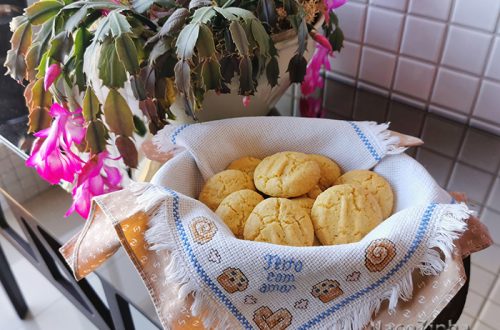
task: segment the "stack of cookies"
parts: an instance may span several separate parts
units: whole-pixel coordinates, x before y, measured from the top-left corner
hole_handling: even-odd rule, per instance
[[[206,182],[199,196],[199,200],[204,203],[218,215],[238,238],[291,246],[331,245],[352,243],[360,240],[381,222],[392,214],[394,198],[390,185],[384,178],[374,172],[366,170],[354,170],[343,174],[336,162],[322,155],[311,155],[289,151],[275,154],[261,160],[253,157],[246,157],[233,161],[227,169],[215,175]]]

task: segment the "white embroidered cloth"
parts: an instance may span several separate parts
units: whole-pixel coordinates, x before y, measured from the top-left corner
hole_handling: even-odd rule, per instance
[[[230,328],[236,324],[246,329],[309,329],[314,328],[359,329],[366,325],[383,300],[389,299],[389,308],[394,308],[399,298],[410,299],[412,291],[411,274],[416,268],[429,275],[440,273],[444,265],[442,257],[450,258],[453,242],[465,229],[470,212],[464,204],[454,204],[450,195],[441,189],[421,165],[403,153],[404,149],[396,147],[397,139],[388,135],[387,125],[364,122],[348,122],[323,119],[257,117],[232,119],[166,128],[155,137],[155,144],[164,151],[178,149],[178,153],[159,170],[151,184],[135,190],[152,220],[146,238],[154,249],[169,250],[171,261],[165,271],[167,278],[177,289],[179,299],[193,298],[192,313],[202,317],[207,327]],[[372,169],[387,179],[395,192],[395,213],[357,243],[333,246],[307,247],[290,247],[237,239],[218,216],[196,199],[205,180],[225,168],[231,161],[244,156],[263,157],[286,150],[322,154],[336,161],[344,172],[355,169]]]

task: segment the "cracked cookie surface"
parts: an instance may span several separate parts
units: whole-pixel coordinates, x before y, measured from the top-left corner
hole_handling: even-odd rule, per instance
[[[248,218],[244,228],[244,239],[271,243],[292,246],[312,246],[314,237],[314,229],[308,212],[297,203],[288,199],[282,198],[268,198],[257,205]]]
[[[215,212],[228,226],[237,238],[243,238],[243,230],[247,219],[257,204],[263,201],[264,199],[260,194],[252,190],[246,189],[244,190],[236,191],[227,196],[219,205]]]
[[[319,181],[321,174],[320,167],[317,162],[311,159],[308,155],[297,152],[281,152],[265,158],[256,168],[254,174],[254,179],[256,188],[267,195],[275,197],[297,197],[308,193]]]
[[[360,186],[348,184],[344,184],[331,187],[318,196],[311,210],[311,218],[313,223],[316,236],[323,245],[347,244],[359,241],[383,220],[381,208],[374,196]]]
[[[354,170],[346,173],[341,176],[336,180],[335,184],[356,184],[360,185],[375,197],[381,208],[383,217],[385,219],[391,216],[394,205],[394,195],[390,184],[381,176],[373,171],[365,170]]]
[[[206,181],[201,191],[198,199],[214,211],[215,211],[224,198],[234,192],[245,189],[255,190],[252,178],[244,172],[237,170],[225,170],[218,173]]]
[[[321,175],[320,179],[318,183],[318,187],[322,192],[332,186],[335,182],[341,175],[341,170],[337,163],[325,156],[317,154],[310,154],[309,157],[317,162],[320,168]]]
[[[247,157],[243,157],[236,160],[232,162],[228,165],[227,169],[232,169],[239,170],[246,173],[247,174],[253,178],[254,173],[255,169],[261,161],[262,160],[254,157],[249,156]]]

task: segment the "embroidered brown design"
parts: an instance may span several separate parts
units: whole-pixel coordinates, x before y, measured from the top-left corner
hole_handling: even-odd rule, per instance
[[[359,280],[361,275],[362,274],[358,271],[354,271],[354,272],[350,274],[346,277],[346,281],[353,282],[355,282]]]
[[[247,289],[248,285],[248,280],[241,270],[234,268],[229,267],[224,270],[221,275],[216,278],[219,283],[227,292],[232,293],[239,291],[243,291]]]
[[[372,241],[365,251],[365,265],[368,270],[372,272],[379,272],[383,270],[394,258],[396,254],[396,248],[394,243],[387,239],[378,239],[373,241]]]
[[[299,301],[295,302],[294,307],[294,308],[299,309],[303,309],[303,310],[307,309],[308,305],[308,300],[306,299],[300,299]]]
[[[343,295],[343,292],[338,281],[328,279],[314,285],[312,289],[311,293],[313,297],[317,298],[324,303],[327,303],[340,296]]]
[[[255,304],[257,303],[257,299],[252,295],[249,295],[245,296],[244,300],[244,304]]]
[[[210,220],[204,217],[197,217],[191,222],[190,227],[191,232],[193,236],[194,241],[200,244],[204,244],[210,241],[213,237],[217,231],[216,225]]]
[[[274,312],[267,306],[262,306],[254,312],[253,320],[257,326],[261,330],[283,330],[287,328],[292,322],[292,315],[287,309],[281,308]]]

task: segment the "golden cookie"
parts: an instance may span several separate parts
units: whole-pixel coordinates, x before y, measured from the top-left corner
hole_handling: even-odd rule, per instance
[[[211,209],[215,211],[224,198],[233,192],[245,189],[249,189],[254,190],[254,185],[251,177],[239,170],[226,170],[218,173],[206,181],[199,196],[199,200],[205,204]]]
[[[307,197],[297,197],[299,198],[295,198],[291,199],[292,201],[300,206],[310,214],[311,212],[311,210],[315,200],[311,198]]]
[[[392,213],[394,202],[394,196],[390,184],[381,176],[373,171],[365,170],[354,170],[346,173],[341,176],[336,180],[335,184],[359,184],[375,197],[381,208],[383,217],[385,219],[389,217]]]
[[[311,246],[314,238],[314,230],[309,214],[299,204],[284,198],[268,198],[257,205],[248,218],[244,228],[244,239],[271,243],[292,246]]]
[[[244,190],[236,191],[227,196],[219,205],[215,212],[228,226],[237,238],[243,238],[243,231],[246,220],[257,204],[258,204],[265,199],[258,193],[252,190],[246,189]]]
[[[244,157],[236,160],[230,163],[227,169],[232,169],[239,170],[244,172],[253,178],[254,171],[255,169],[261,161],[260,159],[253,157],[247,156],[249,157]]]
[[[320,167],[321,172],[321,176],[318,185],[321,190],[325,190],[333,185],[335,181],[341,174],[341,170],[339,166],[332,160],[324,156],[317,154],[312,154],[308,156],[316,161]]]
[[[312,160],[308,155],[297,152],[281,152],[265,158],[256,168],[254,174],[254,179],[257,189],[269,196],[278,197],[295,197],[303,195],[310,191],[318,182],[320,178],[320,168],[316,161]]]
[[[315,185],[306,195],[308,198],[315,199],[320,195],[323,191],[320,187],[319,185]]]
[[[373,196],[360,186],[347,184],[333,186],[326,190],[316,199],[311,211],[311,216],[316,235],[323,245],[330,245],[352,243],[360,240],[383,220],[382,213],[379,205]]]

